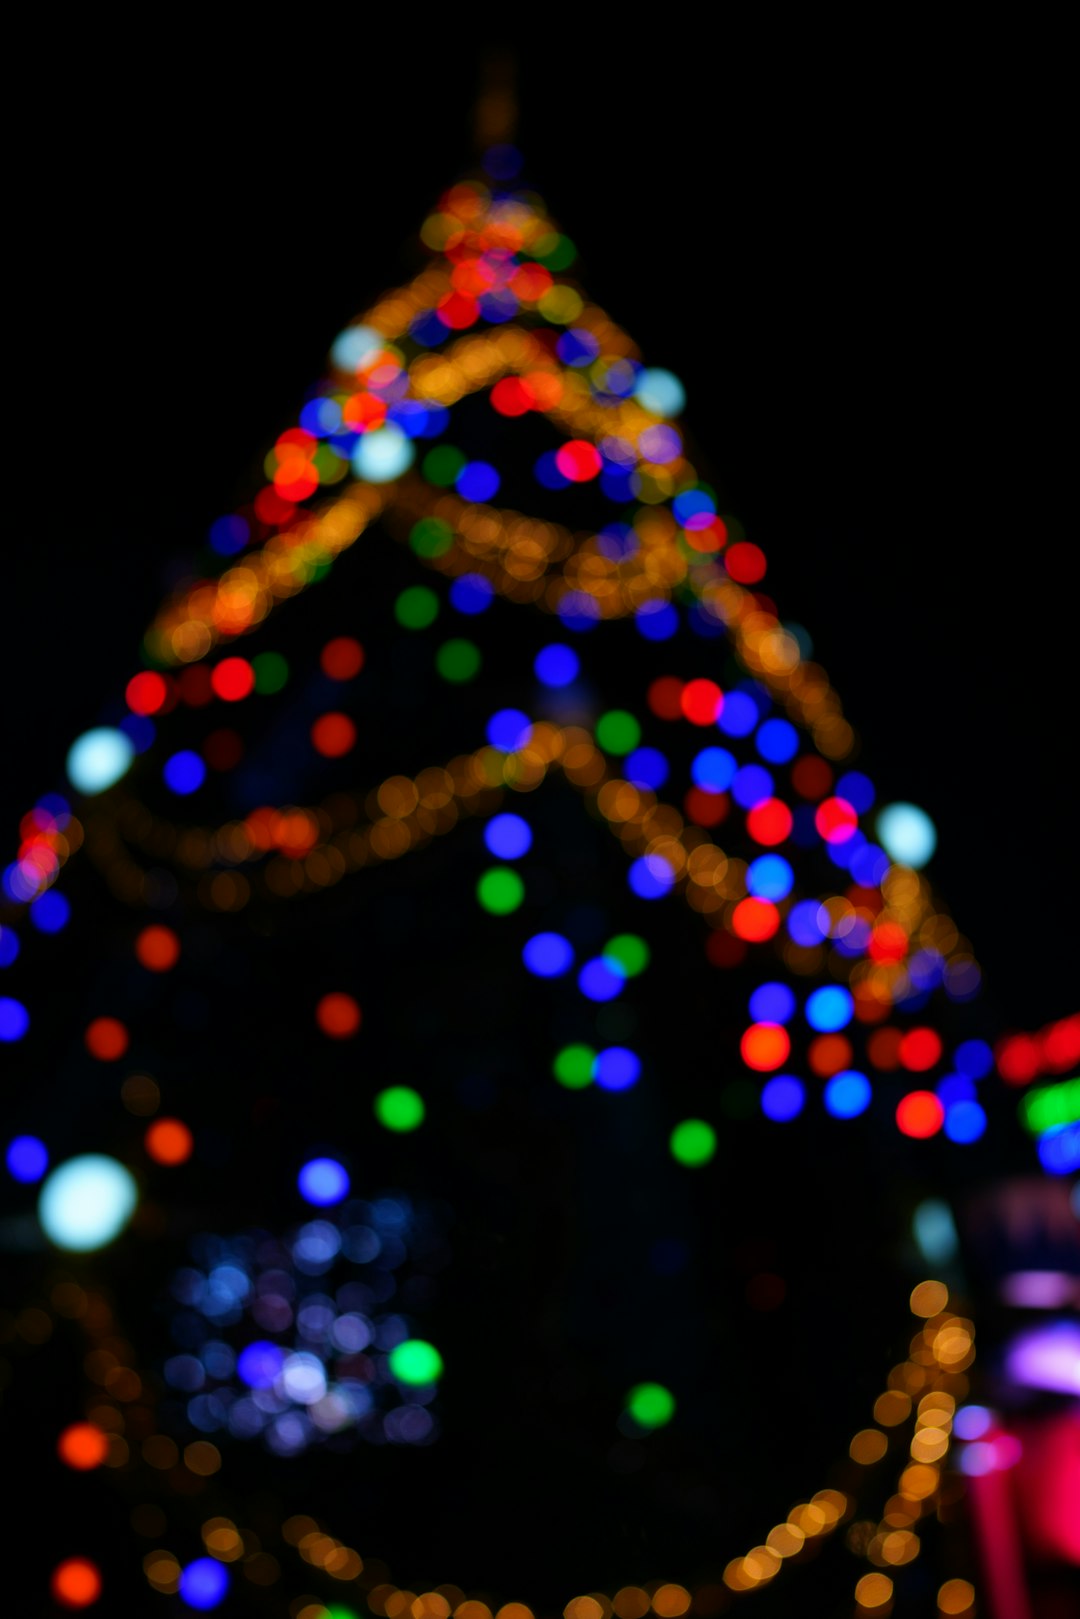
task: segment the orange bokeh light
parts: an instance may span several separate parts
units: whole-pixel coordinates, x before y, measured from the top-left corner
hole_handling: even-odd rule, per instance
[[[154,1121],[149,1127],[144,1137],[144,1146],[147,1153],[154,1161],[165,1166],[179,1165],[191,1157],[194,1143],[192,1133],[188,1126],[179,1119],[168,1117],[163,1117]]]
[[[139,933],[135,942],[135,954],[141,965],[151,971],[158,972],[168,971],[176,964],[180,954],[180,942],[176,933],[170,928],[162,924],[151,924]]]
[[[71,1425],[60,1434],[57,1443],[57,1453],[67,1466],[79,1471],[87,1471],[102,1465],[108,1450],[108,1440],[106,1434],[99,1428],[87,1422],[79,1422]]]
[[[359,1029],[362,1016],[360,1006],[353,997],[343,992],[331,992],[321,998],[316,1007],[316,1022],[324,1033],[335,1039],[347,1039],[355,1035]]]

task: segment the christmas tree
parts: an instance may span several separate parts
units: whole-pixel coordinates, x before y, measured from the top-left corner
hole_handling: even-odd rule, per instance
[[[520,178],[515,148],[489,139],[482,172],[449,188],[422,226],[427,262],[335,339],[328,372],[266,456],[264,485],[210,525],[200,571],[162,605],[123,700],[67,752],[68,789],[31,807],[4,884],[12,913],[0,941],[14,984],[0,1010],[21,1110],[7,1156],[32,1254],[14,1328],[21,1377],[63,1389],[48,1459],[64,1528],[52,1595],[67,1607],[177,1595],[186,1609],[525,1617],[717,1613],[751,1590],[763,1611],[881,1611],[904,1588],[969,1611],[970,1552],[947,1527],[962,1509],[951,1431],[969,1399],[976,1333],[945,1253],[928,1276],[937,1189],[984,1175],[1016,1118],[1009,1085],[1045,1078],[1026,1108],[1046,1171],[1076,1169],[1075,1090],[1052,1082],[1077,1062],[1076,1019],[993,1046],[980,1011],[978,963],[926,878],[935,828],[914,804],[880,804],[843,710],[803,631],[765,593],[766,560],[690,455],[678,376],[650,364],[575,277],[575,247]]]

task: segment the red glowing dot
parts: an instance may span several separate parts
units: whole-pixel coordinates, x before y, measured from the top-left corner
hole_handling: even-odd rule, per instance
[[[1028,1084],[1041,1073],[1041,1053],[1037,1040],[1030,1035],[1019,1034],[1004,1038],[999,1044],[995,1054],[999,1074],[1007,1083],[1019,1085]]]
[[[515,417],[522,416],[534,407],[535,400],[532,391],[520,378],[509,376],[496,383],[491,392],[491,404],[498,413],[506,417]]]
[[[50,1581],[52,1596],[61,1606],[73,1609],[85,1608],[97,1602],[102,1592],[102,1579],[96,1565],[86,1558],[74,1557],[65,1560],[54,1569]]]
[[[288,501],[299,502],[309,497],[319,486],[319,477],[317,471],[311,464],[293,459],[288,461],[275,472],[273,482],[274,490]]]
[[[108,1437],[101,1429],[88,1422],[77,1422],[68,1427],[58,1436],[57,1451],[60,1458],[66,1465],[78,1471],[90,1471],[103,1463],[108,1451]]]
[[[898,1047],[898,1058],[902,1067],[913,1072],[924,1072],[933,1067],[940,1059],[942,1052],[942,1040],[935,1031],[927,1027],[920,1027],[909,1030],[901,1037]]]
[[[331,1038],[346,1039],[353,1037],[359,1029],[361,1022],[361,1009],[353,997],[343,992],[331,992],[321,998],[316,1007],[316,1021],[321,1030]]]
[[[906,931],[898,923],[886,922],[875,927],[871,935],[868,947],[868,954],[875,962],[902,961],[907,953],[909,940]]]
[[[197,664],[184,669],[178,677],[179,696],[186,705],[197,708],[205,706],[213,700],[213,688],[210,670],[203,664]]]
[[[105,1016],[93,1020],[85,1030],[84,1041],[87,1049],[92,1056],[102,1061],[114,1061],[123,1056],[129,1046],[129,1033],[125,1025],[116,1018]]]
[[[552,285],[553,281],[550,272],[540,265],[532,264],[525,264],[516,270],[510,280],[509,285],[516,297],[523,302],[537,302]]]
[[[896,1121],[901,1133],[917,1139],[928,1139],[940,1130],[944,1120],[944,1109],[938,1097],[931,1091],[914,1091],[903,1097],[896,1109]]]
[[[877,1029],[869,1038],[867,1044],[867,1053],[870,1061],[877,1070],[884,1072],[893,1072],[900,1066],[899,1050],[902,1037],[899,1030],[892,1027]]]
[[[1056,1072],[1067,1068],[1080,1061],[1080,1014],[1057,1021],[1043,1030],[1040,1038],[1044,1063],[1051,1070]]]
[[[351,680],[360,672],[364,663],[364,652],[361,643],[354,638],[342,636],[331,640],[323,648],[320,658],[320,664],[323,671],[329,678],[341,682]]]
[[[742,584],[754,584],[764,577],[766,570],[766,560],[763,551],[752,543],[743,541],[732,545],[725,555],[724,563],[730,577]]]
[[[749,896],[736,905],[731,921],[732,928],[739,937],[751,942],[763,942],[773,937],[780,925],[780,915],[776,906],[768,901]]]
[[[387,413],[387,403],[376,395],[363,391],[353,395],[347,399],[343,408],[343,419],[346,424],[361,432],[383,424]]]
[[[279,461],[291,458],[305,458],[314,453],[318,446],[318,440],[311,434],[299,427],[293,427],[283,431],[275,442],[275,452]]]
[[[271,485],[263,488],[256,497],[253,503],[255,513],[260,521],[270,527],[283,525],[295,515],[296,509],[294,504],[280,495]]]
[[[437,306],[437,314],[440,321],[449,328],[459,330],[469,327],[477,320],[481,309],[476,298],[471,295],[454,291],[443,296]]]
[[[726,793],[713,793],[696,786],[688,791],[684,799],[684,808],[687,818],[695,824],[707,827],[717,826],[726,819],[730,809],[730,799]]]
[[[659,718],[666,720],[676,720],[682,716],[682,697],[685,684],[675,676],[663,676],[653,680],[647,689],[646,698],[650,710]]]
[[[208,766],[215,771],[227,771],[233,768],[244,755],[244,742],[238,732],[229,728],[222,728],[211,733],[205,740],[202,751]]]
[[[706,955],[711,964],[722,969],[732,968],[740,965],[747,955],[747,946],[746,941],[722,929],[717,929],[709,933],[706,943]]]
[[[853,1051],[850,1041],[842,1034],[827,1034],[819,1036],[811,1042],[807,1054],[807,1062],[810,1069],[817,1077],[828,1078],[850,1067],[853,1059]]]
[[[744,1033],[740,1042],[740,1050],[744,1063],[753,1070],[760,1072],[772,1071],[782,1066],[790,1054],[790,1039],[785,1028],[778,1024],[762,1022],[750,1026]]]
[[[747,813],[746,824],[748,833],[755,842],[767,847],[773,847],[782,843],[789,837],[793,824],[792,813],[786,804],[775,798],[767,798],[756,805]]]
[[[597,476],[602,468],[602,459],[595,446],[585,440],[569,440],[556,451],[556,464],[559,471],[564,477],[573,482],[585,482]]]
[[[146,716],[156,713],[163,707],[168,695],[168,685],[161,675],[152,671],[145,671],[136,675],[128,682],[125,693],[127,704],[133,713]]]
[[[180,957],[180,943],[178,935],[170,928],[162,924],[150,924],[139,933],[135,942],[135,954],[141,965],[153,972],[164,972],[170,970]]]
[[[699,726],[706,726],[714,723],[722,710],[724,698],[720,687],[713,681],[706,679],[694,679],[687,683],[681,694],[681,707],[683,715],[692,723]]]
[[[845,799],[838,797],[831,797],[824,800],[819,806],[815,814],[815,825],[820,835],[827,843],[834,844],[843,842],[850,838],[857,829],[858,817],[854,807]]]
[[[151,1159],[164,1166],[175,1166],[187,1161],[191,1156],[194,1144],[191,1129],[179,1119],[163,1117],[154,1121],[147,1130],[144,1137],[144,1148]]]
[[[254,669],[248,660],[237,656],[226,658],[213,669],[211,676],[212,687],[217,696],[223,700],[231,702],[239,701],[245,698],[253,691],[255,683]]]
[[[357,741],[357,731],[354,723],[346,714],[334,712],[323,715],[311,726],[311,739],[316,751],[325,757],[332,758],[342,757],[351,751]]]
[[[792,784],[800,796],[810,801],[819,801],[832,787],[834,778],[832,769],[825,761],[816,755],[804,755],[793,765],[791,773]]]

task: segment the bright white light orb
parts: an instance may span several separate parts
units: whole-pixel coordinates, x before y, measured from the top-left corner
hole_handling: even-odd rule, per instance
[[[138,1197],[136,1182],[128,1170],[116,1160],[101,1154],[86,1154],[68,1160],[51,1172],[44,1182],[38,1205],[38,1218],[47,1237],[57,1246],[70,1251],[85,1252],[102,1248],[114,1240],[126,1226],[135,1209]]]
[[[416,456],[413,441],[392,422],[382,427],[370,429],[361,436],[352,455],[352,465],[357,477],[373,483],[384,483],[392,480],[408,469]]]
[[[662,416],[674,416],[679,414],[685,406],[685,391],[681,382],[672,372],[659,368],[646,368],[639,372],[634,392],[636,398],[645,409]]]
[[[355,372],[367,356],[384,346],[386,340],[373,328],[363,325],[355,325],[344,329],[337,337],[331,349],[331,357],[335,365],[343,371]]]
[[[930,817],[916,805],[904,802],[899,802],[884,807],[877,816],[875,835],[892,861],[920,870],[930,859],[937,848],[937,831]]]
[[[85,733],[77,739],[67,754],[66,769],[72,785],[79,791],[88,795],[100,793],[115,784],[129,769],[135,754],[133,744],[124,732],[110,727],[97,727]]]

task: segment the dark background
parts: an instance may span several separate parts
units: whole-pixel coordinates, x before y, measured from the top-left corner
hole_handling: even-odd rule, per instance
[[[785,616],[804,622],[865,744],[862,760],[886,797],[908,797],[929,809],[942,833],[933,874],[982,963],[1004,1022],[1032,1027],[1075,1008],[1070,931],[1080,886],[1071,804],[1076,569],[1065,453],[1063,185],[1053,90],[1031,68],[1032,40],[829,39],[818,33],[766,53],[736,41],[651,40],[646,51],[523,48],[518,74],[526,174],[579,245],[583,281],[655,363],[672,367],[688,384],[687,423],[710,474],[771,562],[766,582]],[[202,541],[208,521],[250,491],[259,460],[320,368],[331,335],[416,262],[406,248],[439,189],[471,161],[471,109],[481,53],[458,46],[387,59],[353,23],[336,36],[329,72],[268,70],[240,51],[171,78],[69,59],[42,67],[40,116],[20,139],[9,183],[16,242],[9,256],[9,384],[15,410],[1,663],[6,761],[0,808],[9,846],[32,795],[60,782],[63,749],[136,667],[137,640],[174,568]]]

